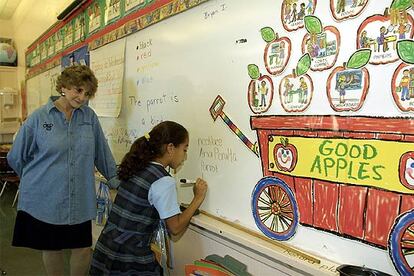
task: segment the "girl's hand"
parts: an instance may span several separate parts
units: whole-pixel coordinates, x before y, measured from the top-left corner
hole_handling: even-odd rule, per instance
[[[206,181],[200,178],[197,178],[196,182],[193,188],[194,198],[199,200],[204,201],[205,196],[207,191],[208,186]]]

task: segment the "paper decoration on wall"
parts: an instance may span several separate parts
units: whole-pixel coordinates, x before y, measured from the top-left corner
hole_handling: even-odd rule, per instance
[[[392,94],[394,101],[399,109],[404,112],[414,112],[414,65],[412,64],[401,63],[397,68],[394,73],[392,79],[391,88]]]
[[[40,63],[39,46],[38,46],[31,52],[31,56],[29,60],[29,66],[32,67]]]
[[[292,74],[289,74],[283,77],[279,85],[279,95],[281,104],[283,108],[286,112],[301,112],[305,110],[309,106],[313,96],[314,87],[313,82],[310,76],[306,74],[310,67],[311,61],[309,54],[306,54],[300,58],[300,59],[295,70],[293,70]]]
[[[82,41],[85,39],[86,33],[85,18],[85,14],[83,11],[82,13],[78,15],[75,19],[71,20],[73,21],[74,31],[74,42]]]
[[[58,53],[63,50],[63,40],[64,32],[63,28],[62,28],[58,30],[55,35],[56,35],[55,44],[55,52]]]
[[[291,53],[291,40],[287,37],[279,37],[277,33],[270,27],[265,27],[261,29],[261,33],[263,40],[267,43],[266,47],[264,51],[264,62],[266,69],[270,74],[275,75],[282,73],[286,67],[288,63]]]
[[[126,40],[122,39],[90,52],[90,59],[91,63],[90,66],[99,82],[98,90],[94,98],[90,100],[90,107],[93,108],[96,113],[99,117],[118,117],[121,111],[123,94],[123,84],[125,65],[124,67],[125,59],[125,46]]]
[[[61,64],[62,70],[65,68],[69,66],[76,65],[88,65],[88,67],[90,63],[89,60],[90,55],[89,54],[87,45],[86,45],[62,57]]]
[[[248,102],[249,106],[253,113],[258,114],[266,112],[272,104],[274,92],[274,88],[272,79],[269,76],[260,74],[258,66],[254,64],[248,64],[248,73],[251,79],[251,80],[248,86]]]
[[[356,51],[344,65],[336,67],[331,73],[327,79],[326,88],[327,95],[331,108],[336,111],[358,111],[364,103],[370,86],[370,78],[369,71],[364,67],[369,61],[371,54],[371,50],[366,49]]]
[[[305,27],[308,33],[304,37],[302,41],[302,53],[308,53],[312,59],[310,69],[314,71],[321,71],[326,70],[333,67],[337,59],[339,53],[341,40],[339,32],[337,28],[333,26],[329,26],[323,27],[320,19],[314,16],[305,16],[304,23],[305,21]]]
[[[47,51],[47,56],[48,58],[52,57],[55,53],[55,47],[56,41],[55,43],[56,36],[55,34],[51,36],[47,41],[48,41],[47,46],[48,44]]]
[[[357,17],[359,15],[360,15],[367,5],[369,1],[367,0],[354,0],[350,1],[344,0],[330,0],[330,7],[331,13],[335,20],[340,21]]]
[[[414,41],[412,40],[399,40],[401,41],[397,42],[397,53],[400,59],[404,62],[410,64],[414,64]]]
[[[281,21],[284,28],[288,31],[293,31],[304,27],[304,17],[307,15],[313,15],[317,4],[317,0],[283,0],[281,11]]]
[[[397,52],[398,56],[403,62],[398,66],[393,75],[391,86],[392,94],[394,101],[399,109],[404,112],[414,111],[414,40],[401,40],[397,42]]]
[[[278,170],[283,171],[289,172],[293,171],[296,165],[297,161],[297,151],[296,147],[292,144],[289,143],[289,139],[287,138],[282,137],[281,139],[280,137],[280,143],[276,144],[273,151],[273,155],[275,156],[275,165],[277,166]]]
[[[40,51],[40,60],[41,62],[45,60],[47,57],[47,47],[45,42],[42,42],[39,47]]]
[[[121,5],[120,0],[106,0],[105,3],[105,25],[107,25],[113,22],[118,19],[121,15]]]
[[[102,13],[102,9],[99,1],[95,1],[94,3],[90,5],[87,9],[87,17],[88,35],[93,33],[97,31],[101,28],[102,24],[102,18],[103,20]]]
[[[63,47],[66,48],[71,45],[73,44],[74,35],[73,30],[73,21],[72,21],[68,23],[64,26],[64,32]]]
[[[391,63],[398,60],[398,55],[396,50],[397,42],[409,38],[413,38],[414,31],[413,26],[414,21],[411,15],[406,12],[408,11],[391,8],[385,11],[384,15],[374,15],[369,17],[364,20],[358,29],[357,36],[357,48],[368,48],[373,50],[371,57],[370,63],[375,65]]]
[[[414,152],[410,151],[401,156],[400,161],[399,167],[400,171],[400,180],[403,185],[409,189],[414,190]]]
[[[125,13],[129,13],[136,10],[143,8],[146,4],[147,1],[145,0],[125,0]]]

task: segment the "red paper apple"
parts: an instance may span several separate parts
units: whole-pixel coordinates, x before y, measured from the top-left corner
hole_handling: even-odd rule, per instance
[[[401,111],[406,112],[414,111],[414,98],[410,90],[404,98],[402,93],[403,93],[401,85],[401,81],[405,73],[406,75],[408,69],[408,74],[413,74],[414,72],[414,65],[409,65],[405,63],[401,63],[397,68],[394,73],[392,79],[391,86],[392,94],[394,101],[398,107]]]
[[[331,107],[336,111],[356,111],[360,109],[364,103],[368,92],[369,91],[370,81],[369,71],[364,67],[369,61],[371,53],[371,50],[367,49],[363,49],[355,52],[348,61],[349,62],[337,67],[332,71],[327,80],[326,87],[327,96]]]
[[[313,86],[313,82],[309,75],[305,74],[300,76],[293,74],[286,75],[281,81],[279,85],[279,93],[280,99],[283,109],[287,112],[301,112],[307,109],[312,99],[314,87]],[[305,95],[306,91],[301,90],[300,85],[303,80],[306,84],[308,89]]]
[[[281,143],[276,144],[273,152],[275,161],[277,168],[281,171],[286,171],[290,172],[293,171],[296,165],[297,161],[297,151],[296,147],[288,142],[288,138],[281,138]]]
[[[310,69],[314,71],[321,71],[329,69],[333,67],[336,62],[339,52],[341,41],[339,30],[335,26],[330,26],[322,27],[322,24],[318,17],[312,16],[305,16],[305,26],[308,32],[304,37],[302,41],[302,53],[309,53],[312,59]]]
[[[345,5],[345,1],[344,0],[344,5],[343,7],[339,7],[338,2],[337,0],[330,0],[330,7],[331,13],[335,20],[340,21],[357,17],[364,10],[368,3],[368,0],[361,1],[359,0],[353,2],[356,2],[355,6],[353,5]]]
[[[404,11],[402,11],[397,14],[397,22],[401,20],[402,23],[392,23],[392,18],[389,14],[381,15],[377,14],[369,17],[364,20],[358,29],[356,43],[357,49],[366,48],[372,49],[372,53],[370,63],[375,65],[392,63],[399,59],[397,54],[396,47],[398,41],[407,38],[413,38],[414,32],[413,26],[414,22],[412,16]],[[382,35],[387,43],[380,43]],[[399,33],[402,29],[401,38]],[[403,15],[404,20],[400,19]],[[408,23],[403,23],[405,21]]]
[[[313,84],[312,80],[309,75],[306,74],[310,67],[311,61],[309,54],[304,54],[299,60],[295,70],[290,74],[284,77],[281,81],[279,85],[279,93],[280,101],[284,110],[288,112],[300,112],[305,110],[309,106],[313,96]]]
[[[312,0],[310,4],[309,1],[301,0],[294,3],[290,3],[294,1],[287,0],[283,0],[281,10],[281,21],[285,30],[290,31],[294,31],[300,28],[304,28],[304,16],[309,15],[313,15],[317,4],[317,0]],[[302,15],[301,11],[304,7],[304,12]],[[296,14],[296,18],[294,18],[293,14]]]
[[[248,64],[248,73],[252,80],[249,82],[248,89],[247,98],[249,106],[252,112],[256,114],[264,113],[269,109],[272,104],[274,91],[274,87],[272,79],[266,75],[261,75],[259,72],[258,66],[254,64]]]
[[[399,175],[401,183],[407,188],[411,190],[414,190],[414,151],[409,151],[411,152],[407,152],[401,156],[399,166]]]
[[[283,37],[279,38],[278,34],[274,32],[271,27],[265,27],[261,29],[262,37],[267,43],[264,53],[264,60],[265,66],[267,70],[270,74],[275,75],[282,73],[286,67],[290,57],[291,53],[291,40],[287,37]]]

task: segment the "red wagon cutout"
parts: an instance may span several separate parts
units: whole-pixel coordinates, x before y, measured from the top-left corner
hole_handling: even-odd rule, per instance
[[[252,129],[257,130],[262,167],[264,177],[257,183],[252,193],[252,211],[257,226],[268,237],[278,240],[287,240],[295,234],[298,223],[311,227],[360,241],[389,251],[390,256],[398,272],[402,275],[414,275],[414,125],[409,118],[348,117],[336,116],[252,116],[251,121]]]

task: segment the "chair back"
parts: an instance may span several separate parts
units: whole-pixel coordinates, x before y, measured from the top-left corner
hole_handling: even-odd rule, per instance
[[[9,165],[7,161],[7,152],[3,151],[0,151],[0,175],[4,176],[5,175],[16,175],[14,171]]]

